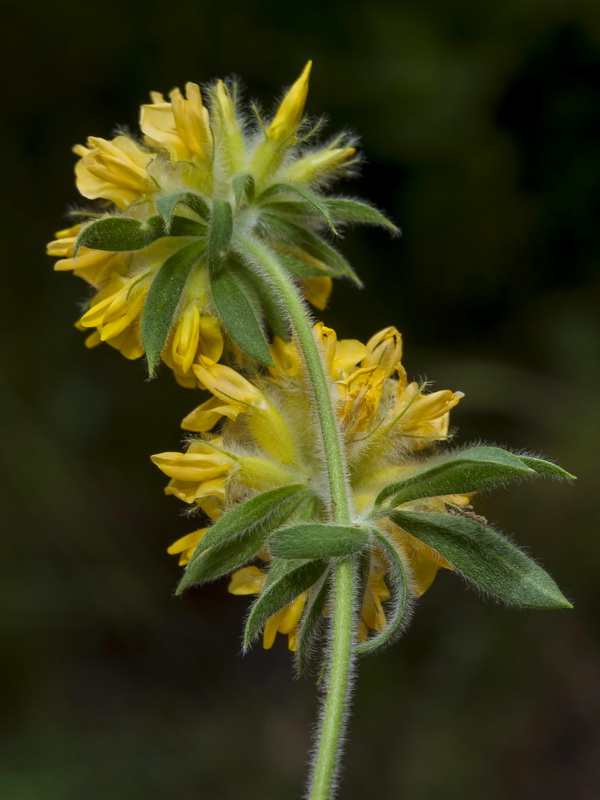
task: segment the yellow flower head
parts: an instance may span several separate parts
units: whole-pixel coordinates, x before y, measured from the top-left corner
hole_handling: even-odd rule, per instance
[[[98,290],[78,326],[92,330],[87,344],[109,342],[133,359],[146,353],[151,373],[159,359],[169,366],[182,386],[198,386],[192,367],[205,357],[211,360],[228,359],[235,348],[272,367],[265,324],[279,330],[288,324],[273,300],[270,285],[257,274],[256,248],[294,282],[315,307],[322,310],[328,302],[334,276],[345,275],[357,281],[350,266],[328,241],[345,223],[364,222],[396,229],[385,217],[371,207],[354,200],[327,196],[321,189],[339,175],[349,174],[356,161],[354,144],[344,135],[322,146],[313,142],[316,129],[304,117],[311,61],[280,102],[270,121],[246,116],[240,106],[237,85],[220,81],[202,88],[191,82],[167,95],[152,91],[149,103],[140,106],[140,138],[121,133],[112,139],[89,137],[85,145],[76,145],[75,181],[82,197],[98,203],[77,226],[58,232],[47,253],[60,258],[55,269],[72,271]],[[239,317],[254,318],[251,329],[240,330]],[[111,305],[109,319],[97,313]],[[240,302],[249,306],[238,314]]]
[[[246,377],[231,368],[203,358],[193,367],[199,382],[212,396],[187,416],[182,427],[202,435],[191,440],[186,453],[164,453],[152,459],[171,480],[166,491],[207,513],[213,519],[220,519],[224,512],[258,493],[288,486],[305,486],[313,516],[326,513],[328,493],[319,438],[307,421],[312,416],[301,359],[295,344],[275,339],[271,351],[277,367],[264,374]],[[331,380],[336,412],[348,459],[349,477],[357,520],[368,517],[381,490],[389,483],[406,478],[422,469],[421,451],[447,439],[449,411],[458,403],[463,394],[446,391],[428,393],[425,386],[407,382],[400,360],[402,350],[400,333],[393,327],[380,331],[365,344],[355,340],[339,340],[333,330],[319,323],[313,328]],[[409,575],[411,593],[417,597],[429,587],[440,567],[451,568],[444,557],[388,519],[377,523],[397,549]],[[376,546],[369,553],[358,636],[366,638],[369,631],[382,631],[386,624],[385,605],[391,594],[386,578],[386,563]],[[286,634],[292,651],[297,647],[297,624],[311,595],[311,590],[301,593],[269,620],[264,630],[263,645],[270,648],[277,632]],[[232,573],[229,589],[233,594],[260,594],[264,588],[272,555],[262,546],[255,554],[262,564],[247,566]],[[469,509],[470,496],[455,495],[420,499],[403,507],[440,511]],[[170,552],[183,554],[186,561],[192,557],[196,533],[172,546]]]

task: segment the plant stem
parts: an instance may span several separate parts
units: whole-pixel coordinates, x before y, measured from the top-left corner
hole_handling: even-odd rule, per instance
[[[249,256],[275,287],[286,308],[304,360],[314,397],[323,444],[331,498],[330,511],[331,520],[341,524],[351,523],[351,508],[348,491],[344,454],[330,392],[330,385],[304,303],[294,285],[271,252],[252,236],[239,236],[240,254]],[[343,730],[348,703],[353,660],[355,619],[354,610],[355,567],[353,561],[345,560],[338,564],[335,571],[332,631],[326,697],[321,718],[309,793],[309,800],[329,800],[332,796],[339,761]]]

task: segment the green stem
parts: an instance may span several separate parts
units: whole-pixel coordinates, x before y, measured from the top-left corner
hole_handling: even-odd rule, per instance
[[[241,254],[250,255],[252,259],[264,272],[276,288],[285,305],[307,369],[317,411],[326,459],[331,499],[331,520],[343,524],[348,524],[351,520],[351,515],[346,480],[346,471],[342,447],[336,419],[331,400],[330,387],[323,363],[304,304],[295,286],[270,251],[255,239],[249,236],[240,236],[238,240]]]
[[[238,241],[241,254],[249,256],[276,288],[286,308],[304,360],[314,397],[322,438],[331,499],[330,515],[332,521],[342,524],[351,523],[351,511],[342,443],[331,399],[330,386],[304,303],[296,287],[271,252],[252,236],[239,236]],[[340,753],[344,723],[348,704],[354,645],[354,598],[355,570],[353,561],[346,560],[339,563],[335,571],[335,579],[332,630],[326,698],[322,713],[309,794],[309,800],[329,800],[332,796]]]

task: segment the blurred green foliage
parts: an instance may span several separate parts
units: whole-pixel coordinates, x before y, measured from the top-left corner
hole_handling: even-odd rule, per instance
[[[150,90],[237,73],[266,109],[309,57],[315,60],[308,112],[328,112],[330,132],[346,126],[360,133],[367,162],[361,180],[343,188],[388,210],[403,228],[404,239],[390,242],[381,231],[351,232],[343,246],[367,284],[360,296],[350,285],[337,288],[325,319],[343,336],[362,338],[392,323],[404,332],[408,372],[467,395],[453,416],[462,441],[485,439],[547,455],[581,477],[575,486],[531,485],[480,499],[478,507],[541,560],[575,604],[574,612],[516,612],[484,602],[446,573],[420,602],[411,628],[398,645],[361,665],[342,798],[372,797],[591,800],[600,784],[600,647],[598,616],[597,478],[599,357],[597,197],[600,193],[600,6],[590,0],[379,2],[282,3],[130,2],[27,4],[6,0],[1,49],[9,81],[4,90],[2,227],[3,263],[1,374],[3,553],[0,584],[3,636],[0,676],[3,698],[0,796],[13,800],[160,800],[171,797],[221,800],[298,797],[315,703],[311,681],[292,682],[290,660],[281,640],[273,652],[239,657],[244,599],[228,596],[223,582],[176,600],[171,597],[180,570],[164,549],[191,528],[147,456],[178,445],[180,419],[197,401],[165,373],[147,383],[142,362],[129,363],[106,346],[88,353],[72,324],[86,289],[82,282],[53,272],[43,244],[67,221],[60,211],[76,201],[69,146],[90,134],[108,136],[118,122],[135,130],[137,107]]]

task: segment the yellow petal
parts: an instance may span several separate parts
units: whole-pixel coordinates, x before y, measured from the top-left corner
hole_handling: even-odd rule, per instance
[[[167,550],[167,554],[178,554],[190,548],[194,548],[210,528],[206,527],[188,534],[171,544]]]
[[[236,419],[243,407],[238,404],[228,403],[217,397],[212,397],[200,405],[186,416],[180,426],[185,430],[196,432],[209,432],[218,422],[224,416],[232,420]]]
[[[262,393],[247,380],[233,369],[224,365],[212,363],[206,359],[202,359],[200,363],[194,365],[193,369],[199,381],[212,393],[223,400],[253,406],[262,406],[265,402]]]
[[[249,566],[236,571],[232,574],[228,588],[228,592],[234,595],[241,595],[260,594],[264,587],[266,575],[262,570],[255,566]]]
[[[286,94],[280,105],[276,114],[267,131],[268,138],[275,142],[280,142],[285,140],[295,133],[303,116],[308,90],[308,84],[312,61],[308,61],[302,73]]]

